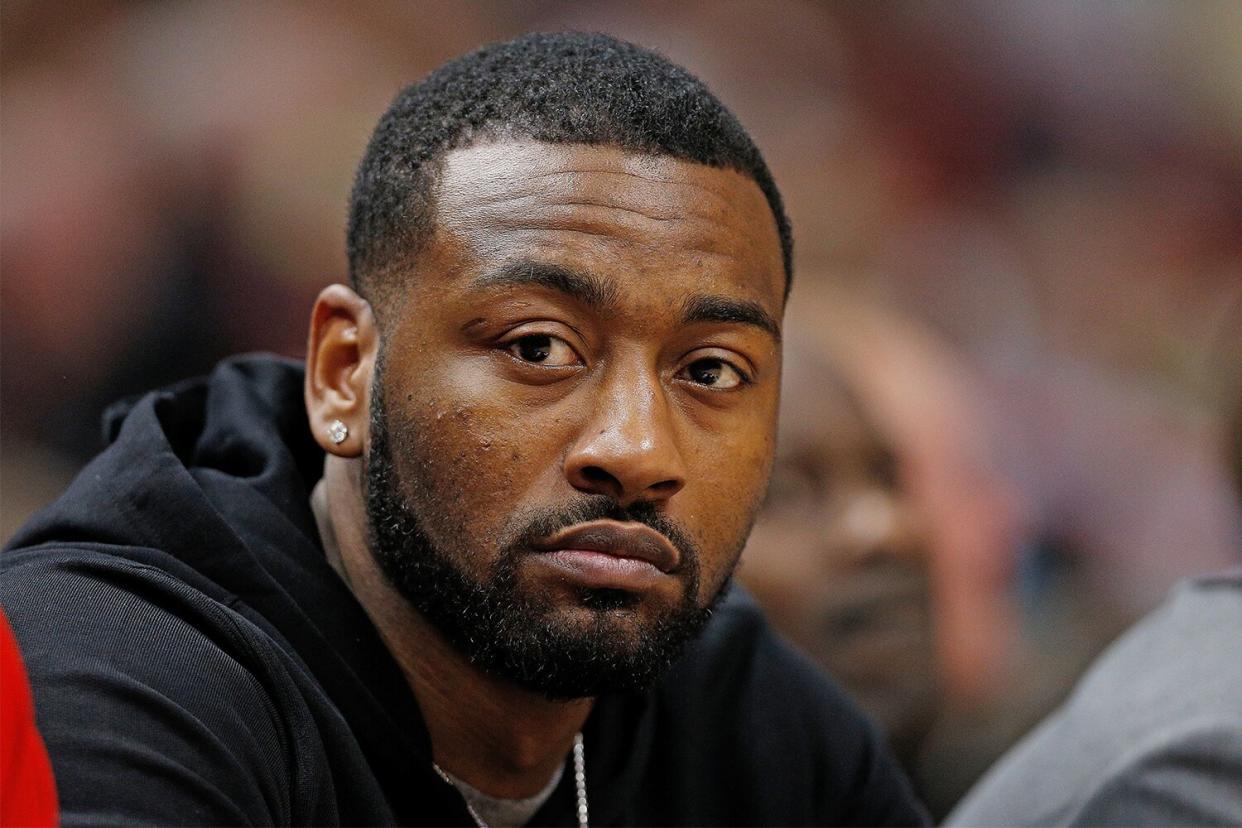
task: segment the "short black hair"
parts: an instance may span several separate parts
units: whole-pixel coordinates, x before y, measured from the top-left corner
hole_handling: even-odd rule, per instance
[[[782,199],[761,153],[735,116],[693,75],[655,52],[603,34],[549,33],[528,35],[484,47],[449,62],[400,92],[377,126],[358,169],[350,204],[347,245],[351,283],[364,297],[373,295],[383,277],[416,254],[434,227],[432,189],[439,162],[447,152],[488,138],[523,138],[552,143],[609,144],[630,151],[663,155],[739,172],[753,178],[764,194],[774,215],[782,247],[787,297],[792,277],[792,236]]]

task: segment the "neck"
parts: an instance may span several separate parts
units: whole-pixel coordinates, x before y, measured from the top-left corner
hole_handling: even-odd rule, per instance
[[[504,680],[489,675],[473,666],[395,590],[380,570],[369,548],[365,507],[361,495],[361,462],[328,456],[323,480],[317,485],[311,499],[328,559],[355,594],[403,671],[417,699],[430,734],[435,762],[454,776],[489,795],[510,798],[526,797],[539,793],[569,753],[575,733],[580,730],[591,708],[591,698],[558,703]]]

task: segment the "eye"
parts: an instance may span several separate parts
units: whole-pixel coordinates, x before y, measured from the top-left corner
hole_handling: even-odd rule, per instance
[[[684,373],[689,380],[696,384],[722,390],[729,390],[745,384],[748,380],[738,369],[723,359],[713,358],[702,358],[691,363],[684,369]]]
[[[545,334],[529,334],[521,337],[508,344],[507,349],[514,357],[524,362],[533,363],[551,367],[563,367],[578,364],[580,361],[576,353],[568,343],[557,337]]]

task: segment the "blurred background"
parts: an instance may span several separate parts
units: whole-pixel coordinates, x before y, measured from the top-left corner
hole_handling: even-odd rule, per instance
[[[836,3],[781,0],[678,2],[355,0],[348,2],[154,2],[5,0],[0,7],[0,527],[5,538],[99,447],[99,412],[113,398],[204,371],[225,354],[258,349],[301,355],[309,306],[322,285],[346,279],[343,230],[347,190],[371,128],[398,89],[459,52],[532,29],[602,29],[660,50],[704,78],[748,126],[771,164],[795,225],[797,273],[790,309],[781,451],[773,487],[739,574],[791,638],[834,673],[881,723],[935,814],[943,814],[992,759],[1060,699],[1091,657],[1183,576],[1242,564],[1242,518],[1226,458],[1226,428],[1242,393],[1242,4],[1234,2]]]

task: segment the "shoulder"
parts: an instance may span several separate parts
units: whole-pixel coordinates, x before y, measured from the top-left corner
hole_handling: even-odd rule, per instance
[[[224,660],[240,665],[252,663],[260,636],[249,621],[231,607],[235,599],[173,558],[153,549],[87,543],[54,543],[6,551],[0,558],[0,569],[4,575],[0,593],[27,658],[39,664],[79,658],[96,666],[168,673],[161,660],[183,661],[190,652],[211,662]]]
[[[957,826],[1010,825],[1117,825],[1229,824],[1242,809],[1242,718],[1210,713],[1156,726],[1123,742],[1102,736],[1090,723],[1063,711],[1048,720],[997,764],[949,817],[946,824]],[[1118,710],[1126,701],[1118,698]]]
[[[1064,705],[1003,758],[972,791],[950,818],[952,824],[1100,823],[1124,816],[1121,822],[1158,824],[1187,819],[1172,816],[1174,808],[1193,815],[1192,801],[1210,802],[1207,792],[1236,808],[1242,788],[1242,702],[1237,688],[1242,682],[1242,576],[1224,575],[1185,583],[1174,591],[1167,602],[1120,638],[1091,667]],[[1212,823],[1206,812],[1196,823]]]
[[[697,703],[752,708],[751,713],[782,719],[796,719],[804,723],[829,723],[858,731],[871,730],[870,723],[840,686],[816,665],[773,630],[753,597],[739,586],[735,586],[715,614],[702,635],[675,666],[671,684],[676,688],[695,687]]]
[[[65,821],[227,822],[288,820],[291,712],[296,713],[298,693],[276,647],[222,595],[210,595],[154,564],[163,559],[158,551],[97,545],[52,544],[9,551],[0,556],[3,573],[0,595],[23,651],[35,699],[37,717],[53,763]],[[151,797],[152,784],[164,792]]]
[[[1229,824],[1242,814],[1242,718],[1223,718],[1208,716],[1186,722],[1167,732],[1157,734],[1118,757],[1067,818],[1064,824],[1083,825],[1114,824],[1143,825],[1206,825]]]
[[[862,737],[871,725],[839,686],[820,669],[773,631],[755,600],[743,589],[735,585],[701,636],[675,666],[668,685],[679,695],[692,686],[697,707],[744,709],[750,714],[772,720],[771,724],[797,725],[800,738],[816,739],[817,729],[803,730],[802,726],[814,724],[844,727]]]
[[[1229,573],[1187,582],[1176,588],[1165,605],[1122,638],[1091,672],[1071,704],[1073,719],[1080,727],[1092,727],[1111,748],[1111,755],[1101,758],[1101,772],[1069,820],[1079,825],[1119,821],[1132,824],[1221,824],[1242,815],[1242,679],[1242,573]],[[1113,723],[1106,729],[1090,721],[1110,710]]]
[[[1221,576],[1182,583],[1162,606],[1128,631],[1099,658],[1076,688],[1065,708],[1067,714],[1097,734],[1117,741],[1120,748],[1139,741],[1151,733],[1178,729],[1200,716],[1208,714],[1242,717],[1242,695],[1235,691],[1242,682],[1242,576]]]
[[[664,692],[673,719],[696,732],[684,734],[701,748],[695,760],[708,766],[720,760],[730,766],[726,777],[750,785],[757,796],[767,795],[807,809],[780,811],[783,822],[812,822],[822,824],[909,824],[923,821],[923,813],[878,731],[841,688],[818,667],[773,632],[753,598],[735,586],[701,639],[671,671]]]

